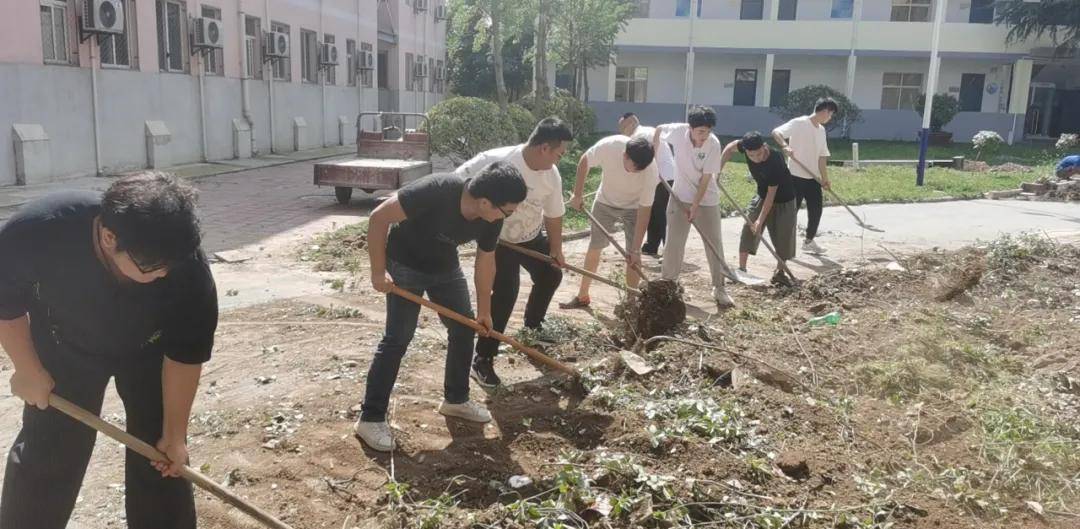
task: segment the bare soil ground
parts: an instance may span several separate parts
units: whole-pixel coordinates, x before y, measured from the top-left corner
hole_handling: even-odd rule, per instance
[[[732,289],[738,308],[721,313],[691,304],[677,341],[659,340],[637,350],[656,370],[640,378],[620,361],[620,321],[598,312],[557,312],[548,325],[561,339],[546,351],[583,371],[588,394],[581,394],[562,376],[543,372],[512,351],[497,360],[506,385],[490,393],[474,387],[473,398],[486,402],[496,419],[489,425],[473,425],[438,415],[446,332],[435,315],[425,311],[395,389],[391,418],[400,447],[392,456],[368,451],[352,434],[367,367],[382,330],[383,302],[359,275],[341,280],[339,292],[234,310],[223,314],[215,357],[206,370],[192,428],[191,453],[203,472],[299,529],[402,527],[516,527],[959,528],[1076,528],[1080,521],[1080,249],[1021,236],[955,252],[929,252],[902,259],[904,272],[865,267],[819,275],[796,288]],[[103,439],[80,500],[77,522],[92,527],[124,527],[121,451]],[[257,524],[202,492],[198,500],[202,528],[257,528]],[[688,301],[708,299],[704,275],[687,275],[684,284]],[[810,327],[807,319],[834,311],[842,314],[838,326]],[[103,414],[117,423],[122,415],[113,402]],[[5,423],[15,426],[10,399],[4,400]]]

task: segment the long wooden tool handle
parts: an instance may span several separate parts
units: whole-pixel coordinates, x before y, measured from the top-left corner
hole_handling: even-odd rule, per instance
[[[624,291],[640,294],[639,290],[632,288],[626,286],[595,273],[567,264],[562,265],[566,269]],[[499,244],[518,252],[542,261],[557,267],[558,265],[553,258],[547,255],[516,244],[500,240]]]
[[[130,449],[152,461],[168,461],[167,456],[149,444],[137,438],[63,398],[53,394],[49,398],[49,404],[61,412],[120,443]],[[293,529],[273,516],[246,502],[212,480],[187,466],[181,468],[181,477],[191,482],[267,526],[274,529]]]
[[[485,328],[476,321],[397,286],[393,285],[390,289],[392,293],[412,302],[433,310],[439,314],[471,328],[478,332],[484,332]],[[544,354],[535,349],[525,345],[518,341],[497,331],[488,331],[488,336],[511,346],[544,365],[576,377],[580,377],[580,373],[575,369]]]
[[[796,276],[790,271],[785,262],[769,242],[764,237],[764,233],[754,235],[761,238],[761,242],[775,258],[782,269],[792,280],[797,280]],[[739,205],[717,178],[717,185],[720,190],[742,217],[747,225],[753,224],[743,208]]]
[[[859,225],[864,227],[868,227],[864,222],[835,191],[834,192],[831,188],[824,188],[829,194],[833,198],[839,202],[856,220]],[[813,176],[820,185],[822,182],[821,178],[812,170],[798,159],[791,155],[791,159],[805,171]]]
[[[728,267],[722,253],[708,237],[701,236],[701,238],[707,248],[722,265],[724,268],[725,276],[737,283],[741,282]],[[661,178],[660,180],[670,194],[672,199],[680,211],[684,213],[688,211],[685,205],[678,199],[673,190],[671,185],[665,180]],[[696,219],[690,222],[696,227]]]
[[[647,282],[649,281],[648,277],[637,263],[633,262],[630,255],[627,250],[623,248],[613,235],[605,229],[588,209],[583,205],[582,210],[587,216],[594,226],[601,231],[604,236],[608,239],[622,256],[626,259],[628,264],[639,274],[641,278]]]

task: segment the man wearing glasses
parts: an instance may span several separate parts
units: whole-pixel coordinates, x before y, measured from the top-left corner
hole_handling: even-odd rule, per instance
[[[95,431],[48,407],[52,392],[95,414],[100,413],[107,384],[112,377],[126,410],[127,432],[166,453],[170,461],[150,462],[128,450],[125,466],[127,524],[133,529],[192,529],[197,526],[191,484],[178,478],[180,466],[189,462],[185,436],[203,364],[210,358],[218,315],[215,283],[200,247],[201,238],[195,210],[196,191],[170,175],[145,173],[119,179],[101,196],[85,192],[59,192],[25,206],[0,229],[0,344],[16,368],[11,380],[11,392],[24,401],[23,426],[10,451],[0,504],[0,529],[64,528],[72,511],[97,437]]]
[[[368,244],[372,286],[386,295],[387,315],[384,333],[369,369],[361,416],[355,426],[355,433],[375,451],[391,451],[395,445],[387,420],[387,410],[402,358],[414,335],[420,309],[419,305],[391,293],[391,287],[396,286],[420,296],[427,295],[433,302],[468,317],[473,315],[467,283],[460,266],[457,247],[473,240],[477,245],[474,278],[477,301],[477,321],[487,329],[492,329],[491,297],[496,265],[495,250],[503,223],[526,198],[528,190],[520,172],[510,163],[496,162],[485,167],[475,176],[463,179],[453,174],[434,174],[410,183],[377,207],[369,217]],[[475,334],[471,328],[442,316],[448,335],[444,385],[444,400],[438,409],[441,414],[479,423],[489,422],[492,416],[483,406],[469,400],[469,371],[472,360]]]

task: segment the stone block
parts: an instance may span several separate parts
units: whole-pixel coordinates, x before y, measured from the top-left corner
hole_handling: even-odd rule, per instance
[[[40,124],[17,124],[12,124],[15,159],[15,178],[17,186],[47,182],[52,179],[49,139],[43,128]]]
[[[147,154],[147,167],[150,169],[155,169],[167,167],[172,164],[169,154],[169,145],[171,142],[171,134],[164,121],[145,121],[146,148]]]
[[[232,134],[234,147],[233,150],[233,157],[237,159],[247,159],[252,157],[251,138],[251,130],[250,125],[246,119],[238,118],[232,120]]]
[[[297,151],[305,150],[310,148],[307,131],[308,127],[306,121],[303,117],[293,117],[293,148]]]

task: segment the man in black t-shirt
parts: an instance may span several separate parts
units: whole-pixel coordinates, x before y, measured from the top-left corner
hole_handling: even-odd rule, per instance
[[[795,201],[795,189],[793,179],[782,154],[769,148],[759,132],[749,132],[741,138],[728,144],[723,151],[722,159],[725,164],[730,160],[736,151],[745,154],[749,170],[756,184],[757,192],[749,204],[746,212],[752,224],[745,224],[741,234],[739,265],[740,270],[745,272],[749,255],[756,253],[765,226],[780,260],[771,282],[790,285],[790,281],[784,271],[783,263],[795,256],[797,207]]]
[[[433,302],[472,318],[468,287],[458,259],[457,246],[472,241],[477,243],[474,281],[477,298],[477,321],[487,329],[492,329],[491,295],[495,274],[495,252],[503,222],[526,197],[528,190],[521,174],[513,165],[501,161],[490,164],[473,177],[465,179],[453,174],[430,175],[407,185],[374,210],[369,218],[368,243],[372,284],[377,291],[387,293],[387,315],[384,335],[378,346],[367,376],[367,385],[361,415],[355,427],[356,434],[370,447],[378,451],[391,451],[395,445],[386,418],[388,404],[402,358],[415,332],[420,305],[389,293],[392,284],[420,296],[426,294]],[[484,407],[469,400],[469,375],[474,343],[474,330],[442,316],[448,331],[447,355],[444,379],[444,400],[438,410],[444,415],[484,423],[491,421],[491,415]]]
[[[203,362],[210,358],[218,316],[215,283],[199,246],[201,239],[195,209],[196,191],[170,175],[145,173],[116,180],[102,196],[83,192],[59,192],[25,206],[0,229],[0,345],[15,364],[11,393],[25,401],[22,429],[10,450],[0,502],[0,529],[64,529],[74,506],[96,440],[96,432],[48,406],[50,392],[99,415],[107,385],[112,377],[125,408],[127,432],[161,450],[170,461],[150,462],[128,450],[125,463],[126,519],[131,529],[195,529],[196,518],[191,484],[179,478],[180,466],[189,462],[185,436]]]

